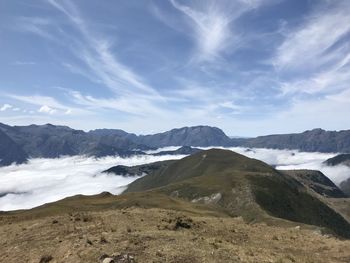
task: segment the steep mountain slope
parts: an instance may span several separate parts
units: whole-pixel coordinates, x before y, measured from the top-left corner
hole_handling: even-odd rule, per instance
[[[297,149],[310,152],[314,151],[325,152],[350,152],[350,131],[341,131],[339,132],[317,129],[298,134],[289,134],[262,136],[254,138],[230,138],[221,130],[215,127],[203,126],[185,127],[151,135],[137,135],[116,129],[100,129],[87,132],[79,130],[75,130],[65,126],[57,126],[49,124],[43,125],[15,126],[11,126],[0,123],[0,130],[6,134],[26,155],[32,158],[40,157],[51,158],[55,158],[64,155],[78,155],[85,154],[99,157],[109,155],[115,155],[126,156],[134,154],[143,154],[144,151],[167,146],[186,146],[173,154],[192,154],[196,151],[188,148],[190,146],[206,147],[213,146],[222,146],[224,147],[235,146],[265,148],[284,149]],[[13,161],[22,162],[22,157],[19,155]]]
[[[131,183],[125,192],[134,192],[150,190],[169,195],[179,197],[192,202],[197,202],[217,205],[225,209],[229,214],[242,216],[248,220],[259,221],[270,221],[279,218],[328,228],[340,235],[350,237],[350,226],[345,219],[317,198],[308,192],[308,188],[291,176],[279,172],[263,162],[246,157],[230,151],[213,149],[201,152],[170,164],[168,167],[157,170]]]
[[[324,162],[327,165],[332,166],[341,165],[345,165],[350,167],[350,154],[340,154],[336,156],[328,159]]]
[[[178,146],[200,146],[204,147],[209,146],[226,146],[231,145],[231,139],[221,130],[215,127],[203,126],[197,126],[193,127],[185,127],[177,129],[173,129],[167,132],[150,135],[142,135],[137,138],[137,142],[141,144],[147,145],[153,147]]]
[[[133,150],[142,148],[149,149],[149,148],[137,144],[123,137],[85,133],[84,131],[79,130],[75,130],[65,126],[57,126],[49,124],[43,125],[17,126],[11,126],[0,124],[0,129],[5,133],[22,148],[27,155],[34,158],[38,157],[51,158],[55,158],[64,155],[75,155],[82,154],[98,156],[99,157],[109,155],[127,155],[134,154]]]
[[[110,168],[102,172],[107,173],[111,173],[116,175],[129,176],[142,176],[146,174],[150,174],[154,172],[159,172],[163,170],[163,169],[167,169],[170,164],[175,162],[174,160],[171,160],[167,161],[162,161],[149,164],[140,165],[129,167],[130,166],[118,165]]]
[[[320,129],[315,129],[296,134],[283,134],[275,135],[261,136],[254,138],[246,139],[242,139],[236,142],[240,145],[247,147],[267,148],[278,149],[297,149],[302,151],[311,152],[337,152],[346,153],[350,152],[350,130],[338,131],[327,131]]]
[[[280,172],[288,175],[292,177],[317,193],[323,196],[333,198],[345,198],[347,197],[329,178],[325,176],[322,172],[314,170],[284,170]]]
[[[110,155],[115,155],[126,156],[136,154],[144,154],[142,151],[164,146],[183,145],[196,145],[200,146],[225,145],[229,145],[231,141],[220,129],[206,126],[187,127],[179,129],[175,129],[168,132],[151,135],[140,136],[120,130],[110,129],[100,129],[87,132],[72,129],[66,126],[57,126],[49,124],[43,125],[15,126],[11,126],[0,123],[0,130],[13,140],[29,157],[34,158],[42,157],[47,158],[55,158],[64,155],[80,155],[82,154],[100,157]],[[178,152],[165,154],[189,154],[199,150],[187,148],[181,148]],[[18,156],[17,162],[21,162],[21,157]]]
[[[340,183],[340,189],[349,196],[350,196],[350,176],[348,179]]]
[[[12,139],[3,132],[0,129],[0,166],[11,165],[9,164],[15,163],[20,164],[26,162],[26,161],[28,157],[21,147],[16,144]]]
[[[331,166],[344,165],[350,167],[350,154],[340,154],[336,156],[325,161],[324,164]],[[349,196],[350,196],[350,174],[349,172],[348,178],[340,183],[339,186],[342,191]]]
[[[61,155],[76,155],[79,151],[80,145],[85,143],[86,139],[83,131],[74,130],[64,126],[56,126],[49,124],[45,125],[16,126],[13,127],[2,125],[0,128],[19,145],[23,148],[26,153],[31,157],[40,157],[53,158],[58,157]]]

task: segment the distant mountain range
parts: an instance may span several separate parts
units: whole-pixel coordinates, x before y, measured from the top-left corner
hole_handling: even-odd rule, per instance
[[[241,139],[238,144],[242,146],[243,145],[247,147],[265,148],[280,149],[297,149],[301,151],[312,152],[321,152],[328,153],[326,152],[350,153],[350,130],[336,131],[326,131],[322,129],[313,129],[302,133],[292,134],[283,134],[275,135],[261,136],[254,138],[245,139]]]
[[[101,157],[111,155],[127,156],[137,154],[144,154],[144,151],[169,146],[189,146],[200,147],[217,146],[230,147],[235,146],[265,148],[280,149],[296,149],[309,152],[335,152],[346,153],[350,152],[350,130],[346,131],[325,131],[321,129],[316,129],[298,134],[288,134],[261,136],[254,138],[230,138],[221,130],[215,127],[203,126],[185,127],[151,135],[138,135],[121,130],[115,129],[98,129],[87,132],[72,129],[66,126],[57,126],[49,124],[44,125],[12,126],[0,123],[0,165],[7,165],[13,163],[23,163],[29,158],[54,158],[65,155],[71,156],[76,155],[85,155]]]

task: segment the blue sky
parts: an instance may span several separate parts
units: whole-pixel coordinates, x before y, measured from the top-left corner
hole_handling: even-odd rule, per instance
[[[97,128],[120,128],[130,132],[146,134],[163,131],[176,127],[199,125],[210,125],[220,127],[229,135],[251,136],[275,133],[297,132],[318,127],[330,130],[350,129],[350,1],[310,0],[233,0],[209,1],[153,0],[103,1],[81,0],[70,1],[48,0],[36,1],[14,0],[0,0],[0,122],[17,125],[53,123],[86,130]]]

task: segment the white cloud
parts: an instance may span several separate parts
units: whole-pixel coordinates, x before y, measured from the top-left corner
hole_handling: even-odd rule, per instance
[[[42,105],[44,106],[41,106],[39,110],[38,111],[38,112],[43,113],[53,114],[57,112],[57,110],[46,105]]]
[[[120,194],[125,188],[125,186],[138,178],[132,177],[125,177],[108,174],[102,174],[101,172],[115,165],[136,165],[169,159],[176,159],[184,156],[136,156],[128,158],[112,157],[107,157],[98,159],[79,156],[73,157],[65,157],[54,159],[31,159],[28,164],[14,165],[0,168],[0,195],[6,193],[10,193],[0,198],[0,210],[5,210],[26,209],[41,205],[45,203],[56,201],[63,198],[74,195],[79,194],[91,195],[100,193],[104,191],[108,191],[114,194]]]
[[[30,61],[16,61],[10,64],[13,64],[11,65],[20,66],[35,65],[36,65],[36,62]]]
[[[56,113],[60,113],[70,115],[74,113],[74,116],[78,114],[83,115],[90,114],[90,112],[86,110],[75,107],[68,106],[64,104],[63,104],[56,99],[52,97],[36,95],[28,96],[23,96],[10,94],[6,94],[7,97],[26,103],[33,105],[39,106],[40,107],[38,111],[38,112],[45,113],[49,113],[51,114]]]
[[[54,0],[49,0],[49,3],[64,14],[71,22],[74,27],[79,30],[84,40],[75,39],[79,44],[74,50],[74,54],[77,55],[80,60],[84,62],[87,67],[93,72],[98,79],[98,82],[102,82],[110,89],[118,94],[129,94],[131,93],[137,96],[136,92],[156,96],[160,96],[157,91],[148,85],[139,75],[119,61],[115,55],[111,51],[111,43],[102,36],[96,37],[89,26],[82,17],[73,3],[69,2],[58,2]],[[67,63],[69,69],[72,69],[75,73],[82,72],[81,69],[77,70],[71,64]]]
[[[34,95],[28,96],[24,96],[9,94],[6,95],[6,96],[16,100],[20,101],[34,105],[42,106],[43,105],[48,105],[49,107],[63,109],[67,109],[68,107],[58,102],[55,98],[46,96]]]
[[[70,26],[78,34],[70,35],[66,34],[52,21],[46,21],[46,19],[34,18],[31,19],[27,18],[20,20],[26,22],[29,26],[23,26],[22,29],[42,36],[45,38],[66,46],[66,41],[70,41],[69,48],[72,53],[83,65],[77,66],[77,63],[63,62],[63,66],[75,74],[79,74],[99,84],[103,84],[107,88],[111,90],[115,94],[112,98],[108,97],[96,98],[92,96],[86,96],[84,101],[93,100],[97,103],[93,106],[96,110],[101,104],[103,108],[110,108],[113,102],[118,103],[112,108],[129,113],[134,113],[136,108],[141,113],[140,107],[145,106],[143,113],[155,114],[155,112],[162,113],[162,108],[159,103],[165,103],[168,99],[159,94],[157,90],[147,84],[145,80],[132,69],[127,66],[119,59],[115,53],[111,51],[113,43],[108,39],[102,35],[95,35],[93,30],[88,22],[83,18],[75,4],[71,1],[61,1],[49,0],[49,5],[61,13],[65,19],[65,26]],[[57,101],[51,98],[40,96],[35,96],[40,98],[41,104],[57,110],[63,110],[65,114],[73,112],[76,114],[85,110],[71,107],[64,107],[64,105],[57,105]],[[30,104],[31,96],[24,97],[16,96],[17,99],[24,100]],[[51,33],[57,29],[58,37]],[[80,103],[79,106],[85,105]]]
[[[72,102],[90,109],[112,109],[127,113],[139,115],[145,115],[149,114],[156,115],[164,115],[166,110],[163,107],[167,101],[173,99],[162,96],[157,90],[152,87],[139,75],[133,70],[124,64],[112,50],[112,43],[107,38],[102,35],[96,36],[90,25],[83,17],[72,1],[59,2],[54,0],[50,0],[49,3],[67,18],[70,26],[80,33],[70,37],[72,44],[70,47],[73,55],[81,61],[83,66],[79,66],[66,62],[62,64],[73,73],[82,75],[90,80],[103,85],[115,94],[111,97],[96,97],[89,94],[85,95],[74,93],[77,95],[72,98]],[[72,109],[76,113],[76,109]]]
[[[217,1],[212,1],[186,2],[186,4],[181,4],[176,0],[170,0],[171,4],[186,17],[191,29],[190,36],[194,37],[197,47],[195,56],[195,60],[202,61],[212,61],[220,58],[222,52],[229,50],[231,52],[239,46],[243,36],[234,28],[234,22],[245,13],[263,4],[263,1],[253,1],[241,0],[233,1],[229,0]],[[158,18],[164,20],[158,10],[157,10],[156,14]]]
[[[107,99],[103,98],[98,98],[91,96],[85,96],[80,93],[81,92],[75,91],[70,92],[72,99],[76,104],[84,106],[91,109],[102,109],[100,108],[116,110],[127,113],[131,114],[145,117],[150,115],[155,116],[166,116],[167,112],[166,110],[160,110],[157,106],[152,103],[152,100],[149,100],[148,97],[140,96],[125,95],[118,98],[111,98]],[[170,112],[167,114],[171,114]]]
[[[321,97],[317,97],[313,99],[303,100],[295,99],[291,107],[284,111],[281,111],[274,116],[276,117],[270,120],[274,122],[288,126],[300,127],[298,129],[320,127],[328,129],[349,129],[348,125],[345,121],[350,115],[350,89],[346,89],[346,90]]]
[[[47,30],[48,27],[52,25],[51,20],[45,18],[39,17],[19,17],[17,22],[15,25],[15,30],[21,30],[19,31],[29,32],[49,40],[54,41],[56,40],[54,36]],[[21,61],[17,61],[21,63],[17,63],[14,65],[24,65]]]
[[[342,91],[348,88],[349,86],[348,84],[350,80],[350,67],[347,67],[346,63],[343,67],[334,67],[319,73],[312,74],[309,78],[301,78],[295,81],[281,83],[282,94],[303,93],[314,94],[322,92],[326,92],[329,93]]]
[[[219,52],[223,50],[227,44],[231,35],[230,28],[230,24],[233,18],[228,14],[225,13],[225,11],[230,9],[226,9],[220,10],[218,5],[216,6],[209,6],[207,10],[200,11],[192,8],[188,6],[182,5],[178,3],[174,0],[171,1],[172,5],[191,19],[194,31],[195,31],[197,43],[199,46],[201,59],[210,59],[217,56]]]
[[[108,174],[102,174],[101,172],[115,165],[126,165],[130,166],[171,159],[181,159],[183,155],[175,156],[135,156],[127,158],[114,157],[96,158],[80,156],[68,157],[64,157],[53,159],[32,159],[26,164],[9,166],[0,168],[0,194],[10,193],[0,198],[0,210],[5,210],[26,209],[41,205],[48,202],[52,202],[70,196],[78,194],[83,194],[88,195],[97,194],[104,191],[108,191],[114,194],[119,194],[124,190],[126,185],[138,178],[132,177],[124,177]],[[350,176],[350,168],[345,166],[327,167],[321,163],[327,159],[337,155],[334,153],[308,153],[295,150],[250,149],[239,147],[233,147],[231,148],[226,148],[250,157],[261,160],[271,165],[276,165],[278,169],[314,169],[322,171],[323,173],[337,184]],[[167,147],[150,153],[158,152],[161,150],[174,150],[179,147]]]
[[[296,127],[318,127],[337,129],[345,128],[344,121],[350,112],[349,104],[337,101],[336,97],[342,96],[349,97],[350,65],[350,47],[348,39],[350,35],[350,1],[321,1],[313,6],[311,13],[303,19],[298,27],[291,30],[284,30],[285,38],[281,45],[277,48],[275,56],[272,61],[277,70],[276,74],[289,75],[286,79],[280,78],[280,97],[290,101],[290,107],[275,114],[274,119],[288,120]]]
[[[0,111],[5,111],[9,109],[13,108],[13,106],[9,104],[4,104],[0,109]]]
[[[275,58],[273,62],[277,68],[284,69],[296,69],[302,71],[306,68],[310,70],[310,67],[319,67],[335,59],[343,59],[345,50],[341,48],[331,49],[331,47],[341,40],[344,36],[350,32],[350,15],[349,10],[350,8],[349,1],[328,1],[326,5],[313,11],[312,13],[300,27],[287,33],[285,39],[279,47]],[[346,42],[343,44],[349,52]]]
[[[130,166],[172,159],[181,159],[183,155],[175,156],[135,156],[127,158],[113,157],[96,158],[80,156],[68,157],[64,157],[53,159],[32,159],[26,164],[9,166],[0,168],[0,194],[10,193],[0,198],[0,210],[10,210],[31,208],[48,202],[52,202],[70,196],[78,194],[83,194],[88,195],[97,194],[104,191],[108,191],[114,194],[119,194],[124,190],[126,185],[138,178],[132,177],[124,177],[107,174],[102,174],[101,172],[115,165],[126,165]],[[278,169],[314,169],[319,170],[334,182],[338,184],[350,176],[350,168],[343,166],[328,167],[322,164],[322,162],[336,155],[335,153],[314,153],[300,152],[297,150],[279,150],[235,147],[229,148],[222,147],[265,162],[271,165],[276,165]],[[179,147],[165,147],[148,153],[154,153],[164,150],[175,150]]]

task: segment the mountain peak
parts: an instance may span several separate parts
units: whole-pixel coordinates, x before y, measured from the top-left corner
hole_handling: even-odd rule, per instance
[[[307,133],[309,132],[310,133],[322,133],[327,132],[327,131],[321,128],[314,128],[314,129],[306,131],[304,132]]]
[[[139,136],[139,142],[145,145],[153,147],[178,146],[198,146],[202,147],[213,146],[227,146],[231,144],[231,139],[220,129],[215,127],[205,126],[194,126],[190,127],[185,127],[173,129],[162,133],[156,133],[158,134]]]

